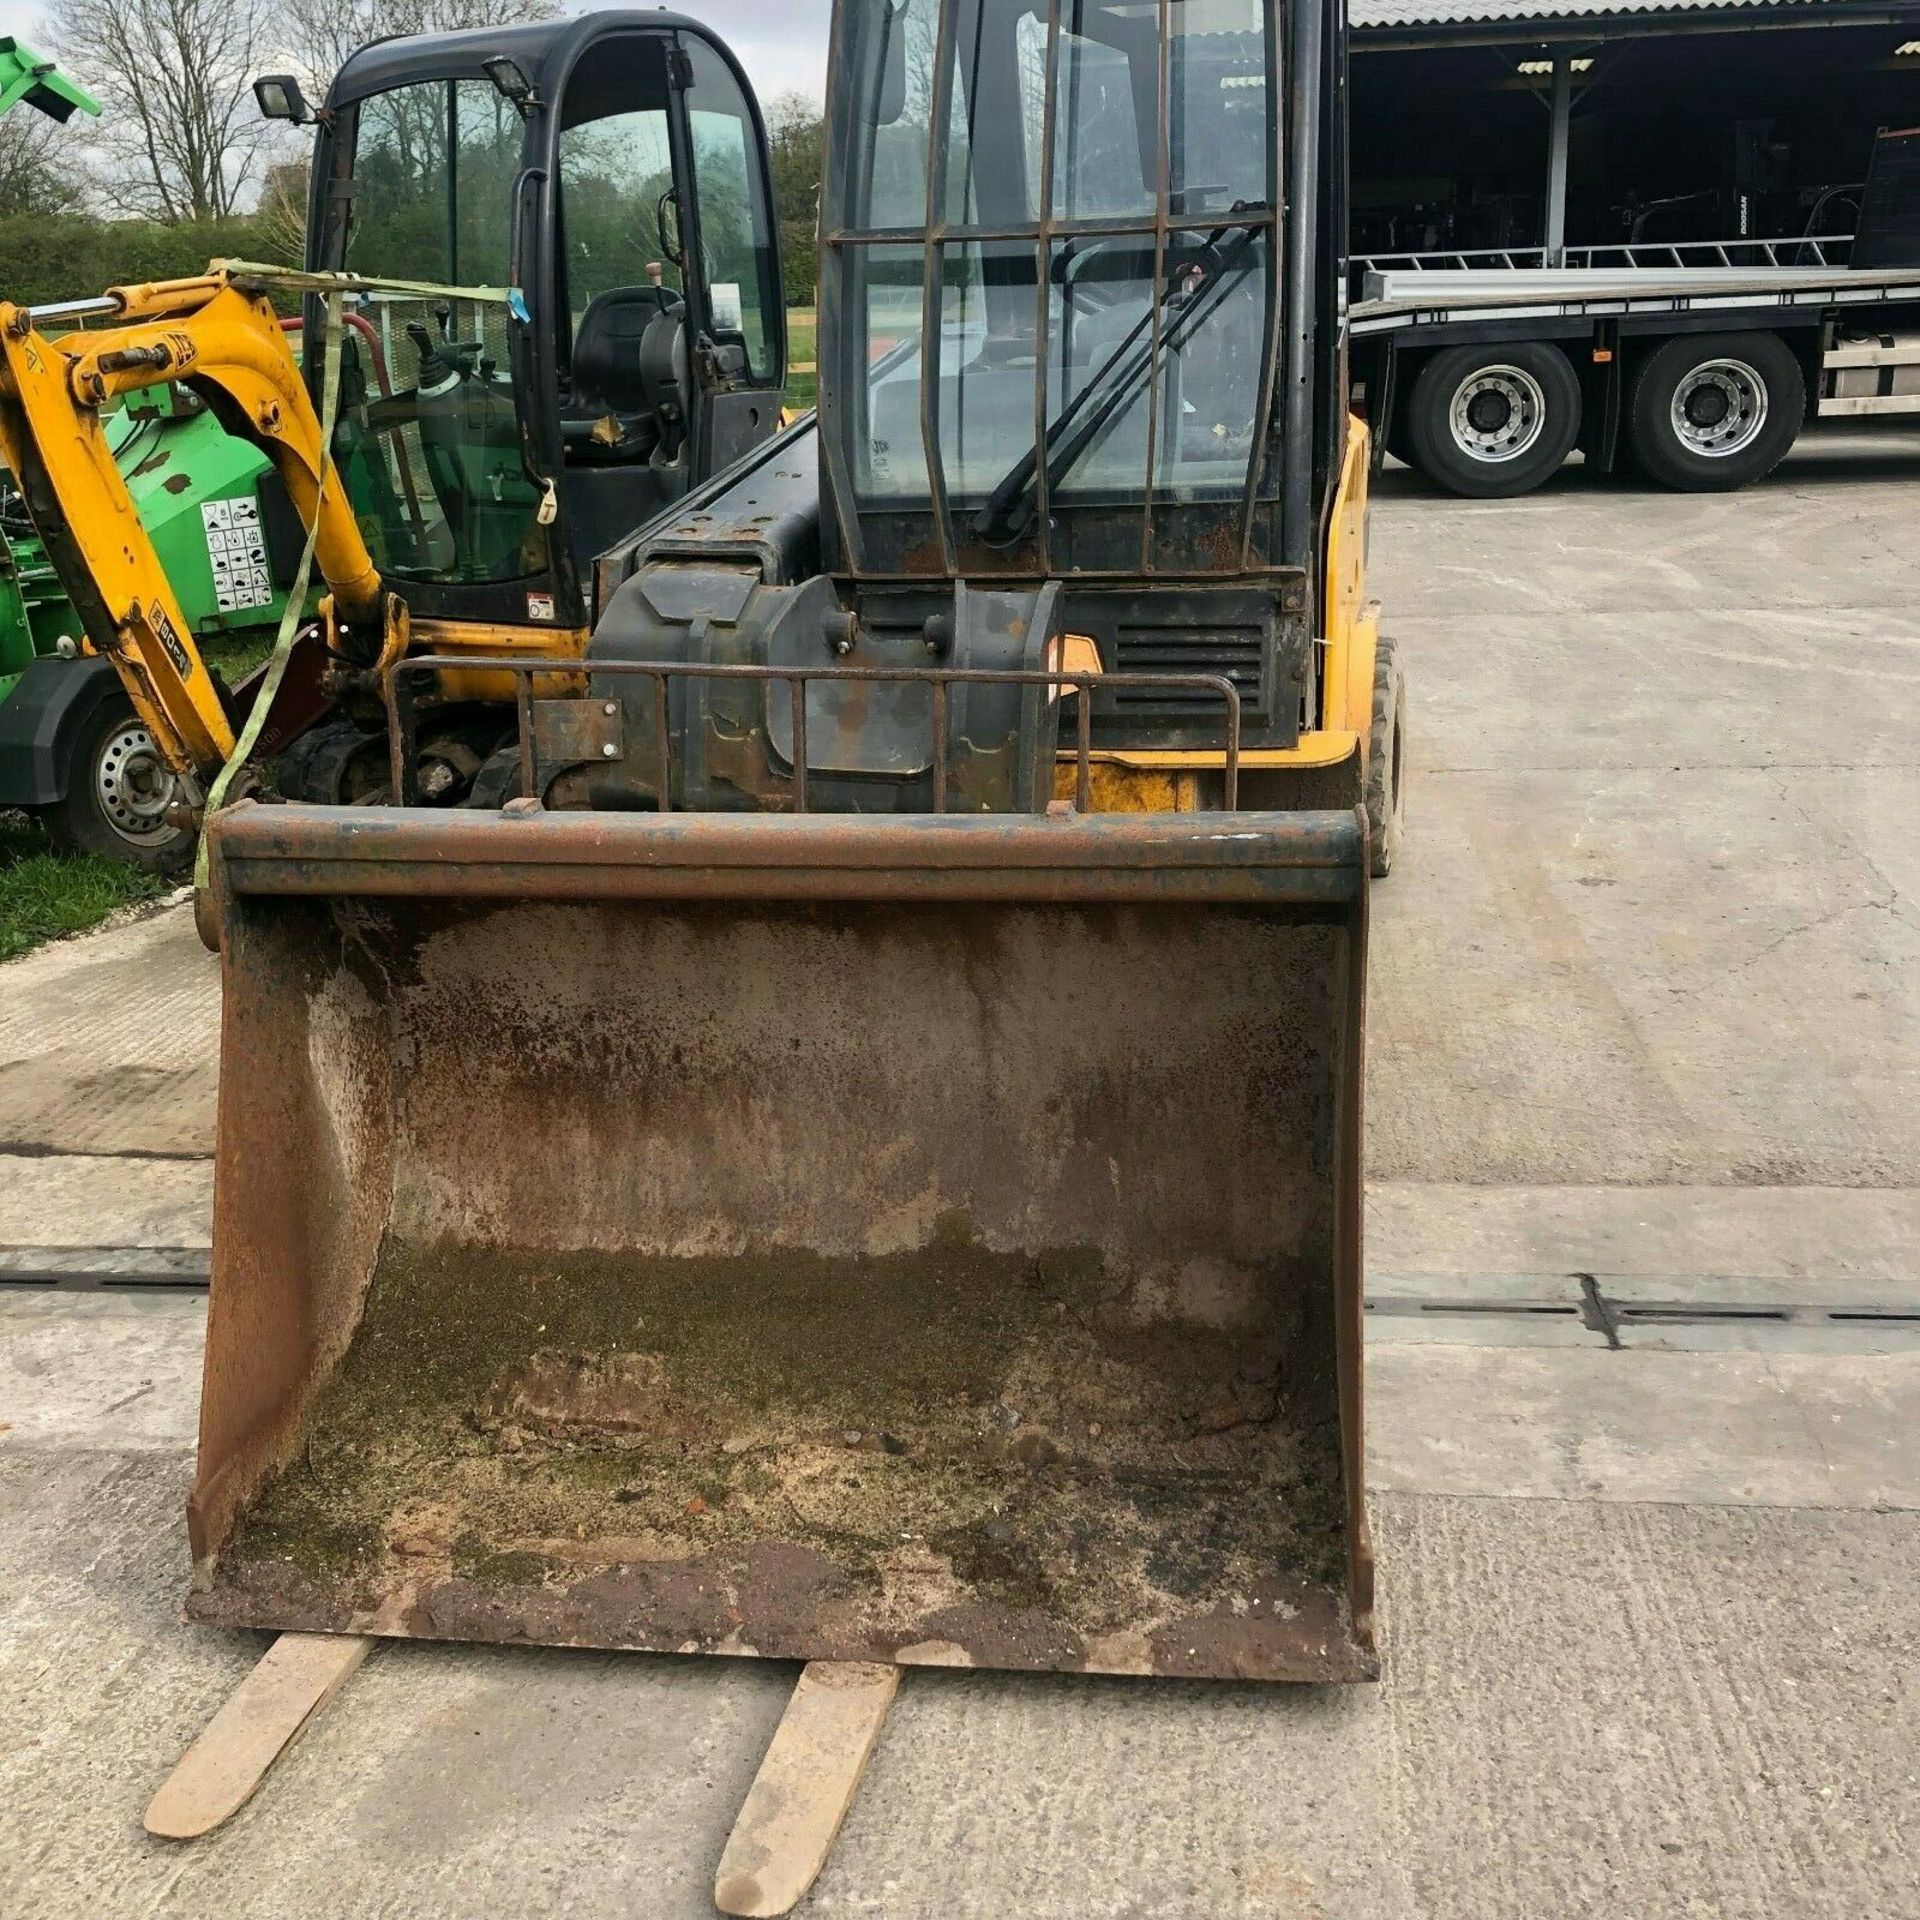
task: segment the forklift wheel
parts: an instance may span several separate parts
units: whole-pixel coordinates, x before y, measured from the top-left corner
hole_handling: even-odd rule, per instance
[[[196,835],[167,822],[167,810],[175,800],[189,797],[163,760],[149,732],[123,693],[103,701],[79,732],[67,773],[65,798],[41,811],[50,838],[63,852],[95,854],[157,874],[170,875],[183,871],[192,858]]]

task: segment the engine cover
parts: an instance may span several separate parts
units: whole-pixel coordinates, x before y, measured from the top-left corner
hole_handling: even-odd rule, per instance
[[[590,700],[535,702],[536,770],[549,803],[612,810],[658,807],[664,787],[675,810],[790,810],[800,805],[795,771],[804,760],[807,807],[854,813],[935,811],[936,761],[944,761],[940,798],[945,811],[1039,812],[1050,798],[1061,698],[1050,686],[958,680],[936,692],[938,670],[1039,671],[1058,628],[1060,588],[1052,582],[1030,590],[958,585],[947,608],[914,627],[869,628],[844,605],[832,579],[818,574],[795,585],[767,585],[753,565],[668,558],[643,567],[614,592],[589,648]],[[559,709],[585,705],[618,724],[583,729]]]

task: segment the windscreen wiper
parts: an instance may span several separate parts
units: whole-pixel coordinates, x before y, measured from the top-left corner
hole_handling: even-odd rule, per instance
[[[1029,497],[1044,454],[1048,492],[1056,487],[1117,414],[1156,374],[1160,358],[1181,348],[1252,269],[1254,240],[1264,225],[1218,228],[1207,240],[1204,251],[1215,259],[1212,272],[1195,284],[1192,267],[1184,261],[1153,304],[1130,329],[1084,387],[1048,423],[1037,446],[1026,451],[997,484],[973,518],[973,533],[988,545],[1006,545],[1027,531],[1033,511]],[[1157,318],[1163,318],[1157,350],[1151,334]],[[1238,235],[1223,249],[1217,243],[1229,232]]]

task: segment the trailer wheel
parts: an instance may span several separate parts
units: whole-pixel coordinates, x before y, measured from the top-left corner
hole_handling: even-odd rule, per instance
[[[1377,879],[1389,876],[1404,835],[1406,723],[1405,677],[1395,640],[1384,635],[1377,641],[1364,796],[1369,835],[1370,874]]]
[[[1452,347],[1435,353],[1418,374],[1410,398],[1405,429],[1410,460],[1435,483],[1459,495],[1482,498],[1507,497],[1533,490],[1558,469],[1578,438],[1582,392],[1570,363],[1558,347],[1538,341]]]
[[[1685,491],[1729,491],[1752,483],[1775,467],[1797,437],[1805,412],[1805,380],[1794,354],[1773,333],[1680,336],[1668,341],[1643,362],[1633,379],[1628,405],[1628,436],[1635,459],[1648,478]]]
[[[79,730],[67,776],[65,798],[41,811],[50,838],[63,852],[96,854],[163,876],[181,871],[192,857],[196,835],[167,821],[167,810],[175,800],[189,798],[124,693],[105,699]]]

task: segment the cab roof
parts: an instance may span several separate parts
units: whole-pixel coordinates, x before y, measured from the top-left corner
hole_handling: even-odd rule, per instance
[[[622,33],[682,34],[697,37],[715,49],[747,84],[731,51],[708,25],[666,9],[613,9],[550,21],[393,37],[373,42],[353,53],[337,72],[326,98],[329,108],[344,106],[389,89],[436,80],[486,79],[483,62],[500,55],[512,56],[544,98],[552,95],[551,79],[566,75],[587,45]]]

